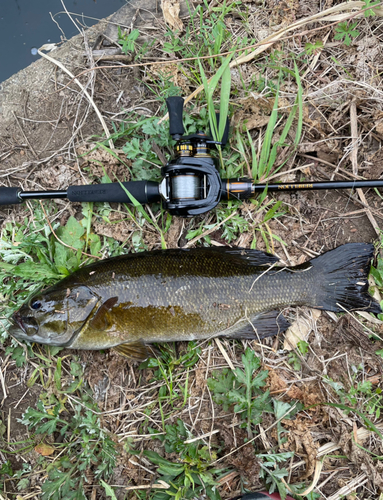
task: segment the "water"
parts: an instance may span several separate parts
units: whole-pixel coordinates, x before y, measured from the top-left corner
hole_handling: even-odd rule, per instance
[[[49,11],[53,15],[68,39],[79,33],[65,12],[60,0],[0,0],[0,82],[5,80],[40,57],[36,50],[46,43],[60,42],[62,34],[57,26],[52,20]],[[98,19],[103,18],[113,13],[128,2],[125,0],[64,0],[67,11],[77,14],[72,17],[78,19],[83,25],[90,26],[96,23]],[[91,19],[84,16],[89,16],[97,19]]]

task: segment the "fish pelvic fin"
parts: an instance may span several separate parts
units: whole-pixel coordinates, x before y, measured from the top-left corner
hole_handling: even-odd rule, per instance
[[[152,357],[156,354],[156,350],[150,346],[146,345],[142,340],[131,342],[127,342],[114,347],[112,348],[121,355],[129,359],[142,362],[146,360],[147,358]]]
[[[276,335],[281,332],[284,332],[291,325],[289,323],[280,311],[274,310],[260,313],[246,321],[246,323],[238,327],[238,329],[226,334],[227,337],[239,339],[261,339]]]
[[[316,276],[318,285],[316,292],[316,304],[309,304],[313,307],[327,310],[335,312],[344,312],[344,309],[351,310],[361,310],[377,314],[382,313],[379,303],[368,294],[368,277],[370,270],[374,249],[373,244],[361,243],[350,243],[341,246],[322,255],[310,261]]]

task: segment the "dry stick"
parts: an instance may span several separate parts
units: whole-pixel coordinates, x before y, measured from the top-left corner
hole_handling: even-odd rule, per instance
[[[8,417],[7,428],[7,440],[8,444],[10,444],[11,432],[11,407],[9,407]]]
[[[17,117],[14,112],[13,110],[12,113],[19,128],[31,151],[34,157],[38,160],[39,160],[39,158],[37,154],[33,148],[24,132],[23,128],[21,126]]]
[[[357,113],[356,104],[353,100],[350,105],[350,118],[351,126],[352,148],[351,152],[350,157],[352,164],[353,174],[356,176],[358,173],[358,161],[357,157],[358,153],[358,130]],[[379,238],[381,232],[377,223],[375,219],[372,214],[367,202],[364,192],[360,187],[356,189],[358,195],[361,200],[366,206],[365,211],[368,218]]]
[[[350,481],[347,485],[343,487],[336,493],[327,498],[327,500],[339,500],[352,493],[355,492],[356,489],[364,484],[369,481],[369,479],[366,474],[367,473],[363,473],[358,476]]]
[[[373,335],[379,339],[379,340],[383,341],[383,338],[379,336],[376,332],[373,331],[368,327],[364,324],[357,318],[348,310],[340,304],[339,303],[335,304],[342,309],[342,310],[348,314],[355,320],[363,327],[367,329],[369,333]],[[355,311],[358,313],[359,313],[359,311]]]
[[[8,397],[6,389],[5,382],[3,375],[2,369],[0,365],[0,379],[3,392],[3,398],[1,402],[1,405],[3,405],[5,399]]]
[[[123,54],[117,54],[113,55],[106,55],[98,56],[97,58],[97,62],[100,61],[106,61],[111,60],[111,61],[115,60],[128,61],[132,60],[132,56]]]
[[[115,150],[114,145],[112,140],[110,139],[111,134],[109,131],[105,121],[94,101],[86,89],[72,73],[60,62],[49,56],[41,51],[42,46],[38,51],[39,55],[53,63],[61,68],[64,72],[68,74],[76,84],[80,87],[84,94],[88,99],[90,103],[95,111],[101,123],[107,138],[109,138],[108,143],[109,141],[109,146],[111,150]],[[94,68],[91,69],[94,70]]]
[[[237,377],[234,366],[228,355],[223,346],[219,338],[216,338],[214,339],[221,353],[225,359],[230,368],[234,374]]]
[[[39,202],[46,218],[48,224],[53,234],[60,244],[77,252],[80,249],[77,249],[65,243],[58,237],[53,228],[50,222],[47,214],[41,201],[40,199]],[[86,252],[81,251],[81,255],[82,254],[89,257],[101,260],[101,257],[86,253]]]
[[[73,19],[71,15],[68,11],[65,5],[63,0],[61,0],[61,3],[65,11],[65,12],[76,28],[79,32],[81,35],[82,33],[82,32]]]
[[[220,429],[216,429],[216,430],[211,431],[194,438],[189,439],[185,441],[184,440],[184,444],[188,444],[192,443],[201,439],[203,439],[219,432],[220,432]],[[151,437],[153,436],[152,434]],[[158,435],[157,433],[156,435]]]
[[[171,487],[165,481],[159,480],[158,479],[158,484],[146,485],[141,485],[124,487],[124,490],[128,490],[133,491],[131,490],[149,489],[153,489],[151,488],[158,489],[168,489]]]

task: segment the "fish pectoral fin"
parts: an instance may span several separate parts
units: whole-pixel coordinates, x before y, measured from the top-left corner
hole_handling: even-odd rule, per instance
[[[145,361],[148,357],[153,357],[155,353],[155,349],[150,346],[144,344],[143,340],[138,340],[140,341],[129,342],[121,344],[112,348],[121,355],[130,359],[138,361]]]
[[[118,297],[111,297],[104,302],[98,309],[95,315],[90,322],[89,325],[92,329],[99,330],[103,331],[108,329],[111,325],[110,320],[107,315],[108,311],[118,302]]]
[[[245,325],[241,326],[238,330],[231,333],[228,336],[232,338],[245,339],[262,339],[267,337],[276,335],[281,332],[285,331],[290,325],[283,315],[280,311],[275,310],[257,314],[258,315],[252,317]]]

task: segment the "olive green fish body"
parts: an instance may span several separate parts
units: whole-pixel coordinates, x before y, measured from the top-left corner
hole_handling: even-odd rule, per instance
[[[30,340],[81,349],[101,349],[120,345],[183,340],[203,339],[220,335],[235,337],[260,338],[285,330],[288,324],[278,312],[286,306],[303,305],[340,311],[339,302],[347,308],[362,307],[375,313],[380,307],[365,293],[367,275],[372,252],[371,244],[350,244],[339,248],[300,266],[292,268],[276,266],[277,258],[262,252],[242,249],[208,248],[146,252],[121,256],[92,264],[79,270],[35,298],[13,317],[20,328],[29,331]],[[63,323],[59,328],[60,317]]]
[[[281,308],[291,305],[307,304],[309,295],[314,285],[312,276],[306,273],[303,280],[301,274],[288,269],[274,270],[266,266],[252,266],[246,259],[246,250],[240,258],[222,258],[222,252],[201,250],[188,252],[180,250],[152,252],[139,258],[137,254],[125,256],[93,265],[80,271],[74,276],[68,278],[68,288],[90,281],[87,286],[100,297],[100,303],[104,304],[109,300],[111,305],[102,315],[102,324],[90,319],[70,347],[89,349],[96,345],[116,345],[123,342],[143,339],[147,343],[153,342],[200,339],[218,335],[231,334],[262,312]]]

